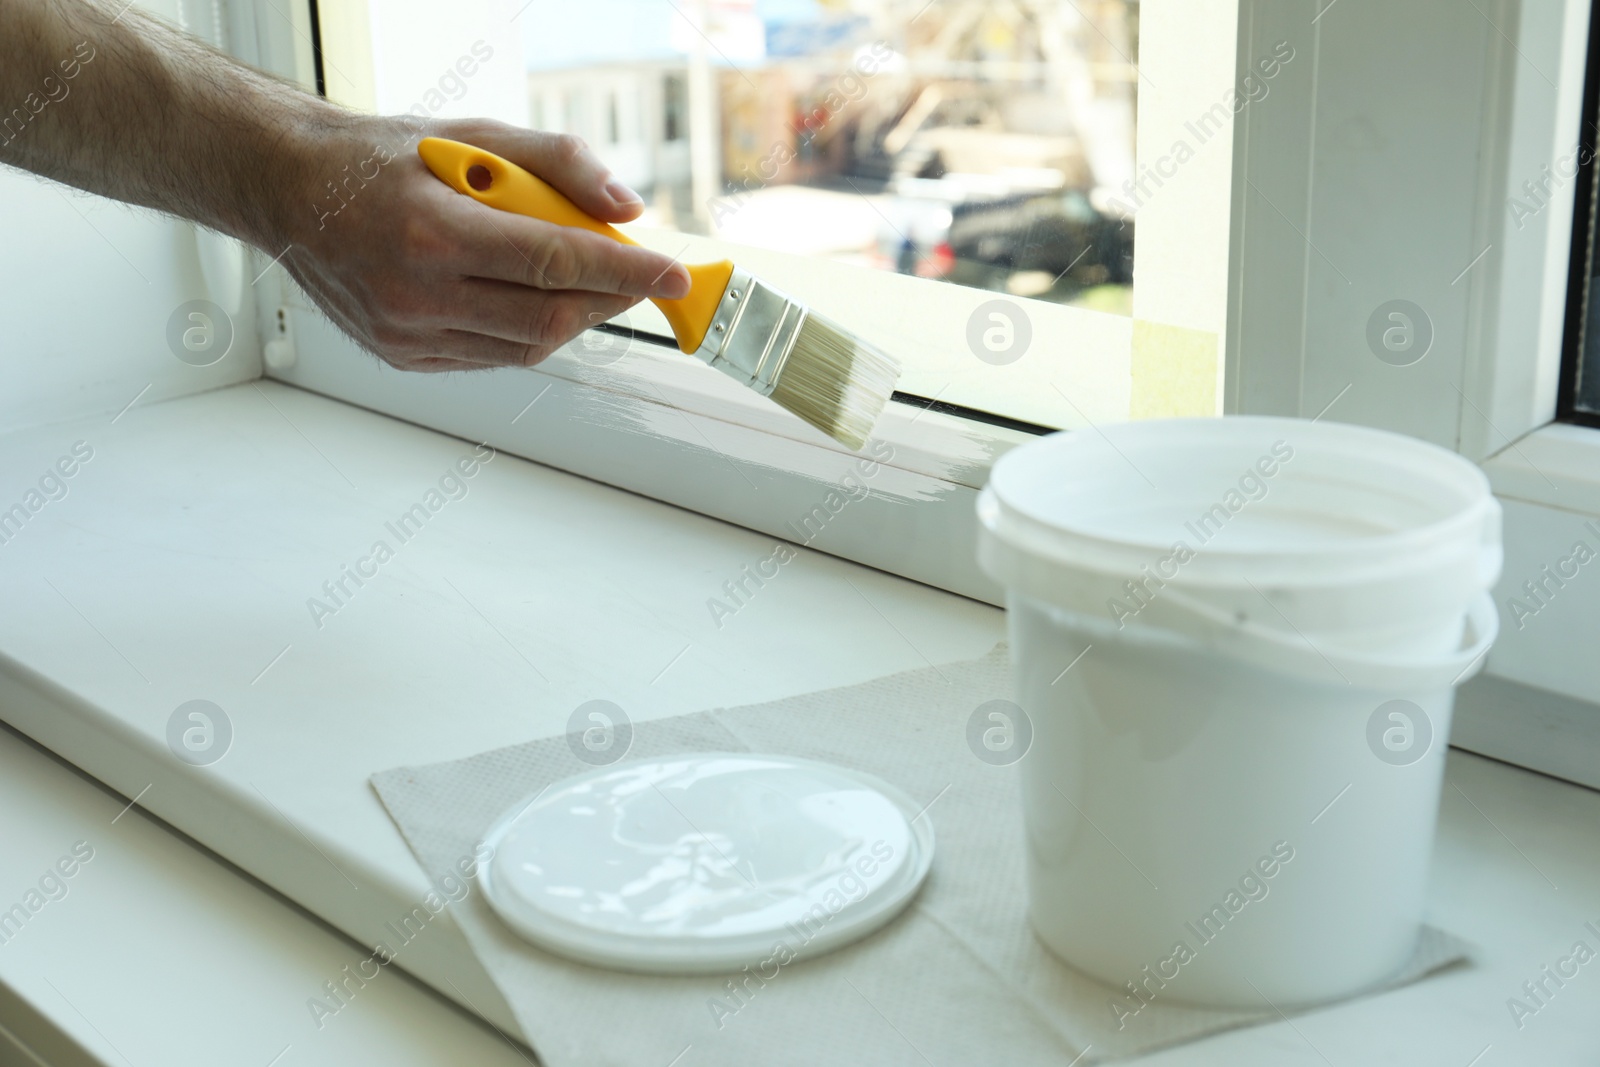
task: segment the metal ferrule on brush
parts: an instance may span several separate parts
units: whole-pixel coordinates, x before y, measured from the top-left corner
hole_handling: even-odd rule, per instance
[[[807,316],[806,306],[758,280],[745,270],[735,267],[702,343],[693,355],[764,396],[771,394],[799,336]]]

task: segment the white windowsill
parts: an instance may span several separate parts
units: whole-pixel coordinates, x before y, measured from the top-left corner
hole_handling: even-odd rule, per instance
[[[25,485],[81,437],[97,450],[64,499],[47,505],[0,553],[0,712],[7,720],[363,942],[425,892],[420,872],[365,782],[378,769],[459,757],[561,731],[577,703],[604,696],[640,719],[779,697],[981,653],[1002,635],[1000,611],[815,552],[804,552],[717,630],[704,601],[771,550],[772,538],[504,455],[492,462],[321,629],[313,629],[304,603],[472,447],[459,440],[265,381],[130,411],[114,425],[49,426],[0,438],[5,484]],[[1456,753],[1446,791],[1430,919],[1482,947],[1480,963],[1399,991],[1274,1026],[1240,1031],[1144,1058],[1150,1064],[1410,1063],[1444,1054],[1465,1064],[1489,1044],[1509,1062],[1573,1063],[1591,1046],[1600,982],[1575,983],[1518,1034],[1503,1002],[1571,945],[1600,889],[1600,795]],[[181,768],[164,749],[171,710],[198,697],[227,708],[236,731],[229,755],[208,769]],[[503,1027],[511,1026],[456,929],[440,926],[441,937],[400,962],[438,989],[458,985]]]
[[[1600,430],[1567,423],[1550,423],[1503,447],[1482,464],[1497,496],[1589,515],[1600,515]]]
[[[461,440],[264,380],[129,411],[119,419],[43,427],[0,437],[0,469],[18,494],[81,438],[96,450],[61,500],[46,505],[0,552],[0,711],[13,725],[366,943],[427,892],[420,871],[366,782],[375,771],[457,757],[565,731],[569,713],[588,699],[612,699],[638,720],[773,699],[984,653],[1003,635],[1003,614],[994,608],[806,549],[718,629],[706,601],[774,551],[774,538],[505,455],[493,460],[318,631],[305,602],[388,533],[385,528],[474,448]],[[232,717],[236,736],[226,757],[207,769],[181,767],[166,750],[166,721],[190,699],[214,700]],[[458,936],[421,946],[411,965],[443,989],[453,980],[476,1002],[490,1002],[486,980]]]
[[[379,1063],[389,1067],[436,1067],[444,1062],[480,1067],[527,1067],[527,1057],[493,1030],[401,974],[384,974],[356,990],[357,995],[318,1030],[304,1003],[362,954],[356,943],[325,926],[137,808],[124,811],[128,800],[92,781],[5,727],[0,727],[0,833],[7,843],[3,863],[8,906],[80,841],[94,852],[66,881],[66,894],[42,907],[0,948],[0,1063],[57,1067],[126,1067],[130,1064],[193,1067],[236,1064],[318,1067]]]

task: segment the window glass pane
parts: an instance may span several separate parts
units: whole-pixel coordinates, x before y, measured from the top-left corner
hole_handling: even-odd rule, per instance
[[[1600,241],[1596,241],[1596,223],[1600,218],[1600,163],[1592,140],[1584,137],[1566,161],[1576,163],[1576,193],[1573,211],[1573,247],[1570,262],[1568,311],[1558,412],[1567,419],[1600,425],[1600,286],[1595,283],[1600,269]],[[1600,119],[1600,35],[1591,34],[1582,117],[1583,128],[1590,131]],[[1561,189],[1562,175],[1546,172],[1539,181],[1529,181],[1517,193],[1529,214],[1536,213]]]
[[[583,136],[649,203],[648,224],[986,289],[1128,314],[1131,303],[1133,225],[1116,192],[1133,174],[1138,0],[1042,0],[1014,5],[975,0],[819,2],[815,0],[592,0],[572,5],[536,0],[521,19],[531,118],[552,89],[568,94],[563,130]],[[617,124],[617,93],[638,97],[644,121],[622,133]],[[707,142],[683,149],[701,130]]]
[[[1595,277],[1600,264],[1600,255],[1592,230],[1596,209],[1600,207],[1595,182],[1600,172],[1591,159],[1588,165],[1588,183],[1579,199],[1588,198],[1587,212],[1580,203],[1574,217],[1586,227],[1575,234],[1575,241],[1587,242],[1586,270],[1568,283],[1579,287],[1583,297],[1578,344],[1568,358],[1576,362],[1567,375],[1571,395],[1563,406],[1586,420],[1600,420],[1600,286],[1595,285]]]

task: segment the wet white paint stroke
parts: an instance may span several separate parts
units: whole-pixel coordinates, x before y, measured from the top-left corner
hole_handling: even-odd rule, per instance
[[[871,453],[871,444],[860,454],[806,446],[787,438],[777,438],[753,452],[750,445],[760,432],[741,427],[736,444],[729,424],[704,416],[698,416],[661,402],[602,389],[590,389],[573,398],[574,414],[591,424],[720,454],[736,467],[755,467],[747,473],[754,482],[764,481],[760,472],[769,471],[791,477],[797,475],[820,482],[819,493],[844,482],[849,475],[865,483],[871,496],[907,504],[937,500],[965,486],[952,478],[906,469],[895,464],[902,449],[897,449],[885,463]]]
[[[595,365],[593,349],[580,356],[566,350],[540,368],[546,373],[586,387],[573,398],[575,414],[598,425],[722,453],[751,465],[835,482],[862,457],[872,458],[870,443],[861,454],[845,452],[808,427],[796,426],[790,414],[696,360],[630,353],[609,364]],[[891,403],[879,420],[879,437],[894,450],[885,467],[911,476],[910,480],[878,476],[873,482],[896,487],[883,492],[910,500],[925,500],[944,495],[929,480],[974,488],[984,485],[989,468],[1003,449],[994,438],[971,427],[961,419]],[[751,438],[768,434],[770,442],[752,450]],[[800,434],[814,434],[817,444],[805,441]],[[704,409],[722,409],[713,415]]]

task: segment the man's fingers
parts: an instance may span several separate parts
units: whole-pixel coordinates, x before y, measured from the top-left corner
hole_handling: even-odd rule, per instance
[[[455,267],[468,276],[496,279],[546,290],[581,290],[635,297],[679,298],[687,294],[690,284],[687,269],[661,253],[618,243],[600,235],[497,210],[472,202],[463,220]]]
[[[470,278],[459,288],[460,298],[452,301],[450,318],[442,324],[449,329],[530,345],[555,348],[571,340],[583,331],[621,314],[636,303],[634,298],[596,292],[574,291],[544,292],[509,282]]]
[[[340,220],[348,239],[322,241],[318,246],[320,284],[308,286],[319,304],[384,360],[401,369],[434,372],[505,366],[531,367],[584,331],[625,311],[640,298],[677,299],[688,295],[690,273],[671,257],[589,232],[490,208],[432,178],[418,160],[410,161],[415,181],[402,211],[370,210],[389,206],[362,199],[349,218]],[[593,218],[616,223],[637,217],[642,206],[636,195],[616,184],[606,167],[576,138],[523,130],[486,120],[441,120],[427,124],[430,132],[483,147],[542,177]]]
[[[581,139],[571,135],[542,132],[496,125],[473,130],[461,139],[493,152],[535,174],[555,187],[590,215],[608,222],[626,222],[638,217],[644,206],[639,195],[617,180]]]

